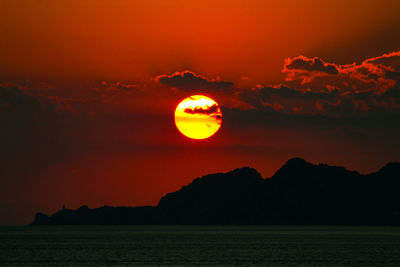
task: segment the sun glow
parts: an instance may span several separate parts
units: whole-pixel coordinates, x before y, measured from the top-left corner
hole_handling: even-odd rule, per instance
[[[219,105],[211,98],[201,95],[193,95],[181,101],[176,108],[175,113],[175,122],[176,126],[181,133],[187,137],[194,139],[205,139],[215,134],[221,126],[222,122],[222,114]]]

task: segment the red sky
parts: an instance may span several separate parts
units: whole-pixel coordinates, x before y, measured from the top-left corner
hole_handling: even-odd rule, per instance
[[[22,1],[6,0],[0,2],[0,161],[0,224],[30,223],[36,211],[53,213],[63,205],[74,209],[84,204],[94,207],[105,205],[154,205],[166,193],[177,189],[199,176],[214,172],[224,172],[242,166],[253,166],[265,177],[269,177],[289,158],[298,156],[314,163],[322,162],[342,166],[365,173],[375,171],[390,161],[399,161],[400,57],[399,0],[281,1],[129,1],[125,0],[67,1]],[[205,94],[215,99],[221,106],[224,118],[220,131],[209,140],[195,141],[187,139],[176,130],[172,114],[179,101],[193,94]]]

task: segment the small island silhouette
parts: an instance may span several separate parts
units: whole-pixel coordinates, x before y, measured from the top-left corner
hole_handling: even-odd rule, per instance
[[[325,164],[314,165],[300,158],[293,158],[288,161],[270,178],[265,179],[254,169],[247,167],[239,168],[227,173],[218,173],[208,175],[195,179],[188,185],[175,192],[169,193],[162,197],[157,206],[127,207],[113,207],[107,206],[91,209],[87,205],[74,210],[64,208],[50,216],[37,212],[32,225],[176,225],[337,225],[371,225],[400,226],[400,163],[389,163],[377,172],[365,175],[341,167],[329,166]]]

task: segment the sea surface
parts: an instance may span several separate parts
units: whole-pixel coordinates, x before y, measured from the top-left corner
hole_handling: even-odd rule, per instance
[[[256,226],[37,226],[33,227],[22,226],[18,227],[0,227],[0,266],[400,266],[400,228],[340,227],[300,227]]]

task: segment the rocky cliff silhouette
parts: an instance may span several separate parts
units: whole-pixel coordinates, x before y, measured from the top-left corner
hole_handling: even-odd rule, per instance
[[[259,224],[274,225],[400,225],[400,163],[390,163],[375,173],[362,175],[354,171],[349,171],[342,167],[335,167],[324,164],[314,165],[298,157],[290,160],[275,173],[271,178],[263,179],[257,171],[248,167],[237,169],[227,173],[210,174],[194,180],[188,185],[173,193],[169,193],[162,198],[157,206],[135,207],[110,207],[106,206],[93,209],[83,206],[76,210],[63,209],[50,216],[40,213],[36,214],[33,225],[115,225],[130,224],[135,225],[158,224],[184,224],[207,225],[211,224],[232,225],[255,225]]]

